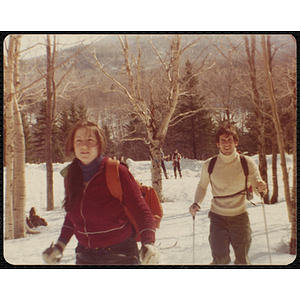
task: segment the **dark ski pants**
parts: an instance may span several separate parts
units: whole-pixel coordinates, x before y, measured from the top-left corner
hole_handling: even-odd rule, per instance
[[[210,225],[210,231],[209,240],[212,254],[213,258],[212,265],[223,265],[227,264],[231,261],[230,256],[230,251],[229,247],[231,243],[234,250],[235,256],[235,264],[240,265],[247,265],[251,264],[249,260],[248,255],[252,239],[251,235],[251,231],[249,217],[247,212],[239,215],[230,217],[226,216],[222,216],[209,211]]]
[[[177,174],[176,170],[178,169],[178,171],[181,179],[182,177],[181,172],[180,163],[176,161],[175,163],[174,161],[174,170],[175,180],[177,178]]]
[[[166,170],[165,165],[163,160],[161,160],[161,166],[163,170],[164,174],[166,178],[167,180],[168,178]]]
[[[140,265],[139,257],[139,253],[136,241],[135,241],[134,237],[130,237],[130,238],[116,245],[108,247],[94,249],[85,247],[80,244],[76,247],[76,265]]]

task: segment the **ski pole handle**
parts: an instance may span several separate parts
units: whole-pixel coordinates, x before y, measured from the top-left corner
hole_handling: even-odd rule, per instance
[[[259,192],[258,189],[259,188],[256,188],[261,197],[262,201],[264,197],[264,193],[263,192]]]
[[[198,211],[200,210],[200,206],[196,203],[194,203],[190,206],[189,211],[193,217],[194,216],[195,216],[197,212]]]

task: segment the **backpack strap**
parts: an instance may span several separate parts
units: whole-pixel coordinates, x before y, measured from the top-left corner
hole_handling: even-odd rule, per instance
[[[208,170],[209,175],[212,173],[217,159],[217,155],[213,157],[212,158],[209,163]]]
[[[245,156],[240,154],[240,159],[245,177],[245,189],[231,195],[222,196],[214,197],[217,198],[223,198],[232,197],[238,194],[240,194],[244,192],[246,192],[248,198],[247,189],[248,191],[247,183],[247,179],[249,172],[249,170],[247,162]],[[208,170],[210,181],[212,186],[211,175],[212,174],[217,158],[217,156],[213,156],[209,163]]]
[[[240,158],[244,173],[245,176],[247,177],[249,173],[248,165],[246,160],[245,156],[240,154]]]
[[[248,188],[247,185],[247,179],[249,172],[248,165],[246,159],[244,155],[240,155],[240,159],[242,166],[245,177],[245,190],[246,192]]]
[[[212,158],[209,163],[208,170],[210,181],[212,185],[211,179],[211,175],[213,171],[217,158],[217,155],[213,157]]]
[[[120,161],[109,158],[106,164],[106,169],[105,173],[107,186],[111,194],[116,198],[120,200],[122,206],[132,225],[134,234],[136,236],[136,240],[140,242],[140,237],[138,233],[138,227],[136,222],[132,215],[128,209],[123,203],[122,201],[122,197],[123,193],[119,174],[119,167]]]
[[[248,165],[246,159],[244,155],[240,155],[240,158],[243,169],[244,175],[247,177],[249,173]],[[208,169],[209,177],[212,173],[217,159],[217,155],[213,157],[212,158],[209,163]]]
[[[109,190],[114,197],[118,199],[122,202],[122,194],[123,194],[119,173],[119,166],[120,162],[118,160],[114,160],[110,158],[109,158],[106,164],[106,173],[105,171],[107,186]]]

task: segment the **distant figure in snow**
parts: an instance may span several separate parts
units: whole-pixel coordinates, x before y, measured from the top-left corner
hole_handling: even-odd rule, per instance
[[[155,240],[155,228],[153,216],[142,195],[140,189],[132,175],[124,165],[119,164],[119,173],[123,193],[122,202],[111,194],[106,181],[106,165],[109,157],[102,157],[107,145],[104,131],[95,124],[89,121],[79,121],[72,128],[66,142],[66,155],[75,155],[73,162],[61,172],[65,177],[65,195],[64,206],[66,214],[58,241],[43,252],[43,259],[50,264],[55,264],[61,260],[64,249],[74,234],[79,242],[76,251],[76,265],[125,265],[158,264],[158,249],[154,246]],[[125,205],[136,222],[141,239],[142,246],[140,254],[135,239],[135,231],[124,209]]]
[[[194,201],[189,210],[194,217],[200,209],[200,205],[203,201],[206,193],[209,182],[211,184],[213,197],[209,214],[210,222],[210,230],[209,239],[213,260],[211,265],[227,265],[231,260],[229,250],[230,243],[234,249],[235,257],[235,264],[242,265],[246,265],[250,264],[248,254],[251,242],[251,230],[247,208],[248,186],[252,185],[256,194],[267,192],[267,185],[261,178],[256,164],[250,157],[244,156],[249,172],[246,180],[242,164],[242,158],[236,149],[238,142],[238,135],[233,125],[229,124],[219,128],[215,136],[217,146],[219,150],[213,169],[211,164],[212,158],[205,161],[202,168],[200,180],[196,190]]]
[[[160,149],[161,155],[161,166],[162,168],[166,179],[168,179],[168,178],[164,162],[164,159],[167,159],[171,156],[169,155],[165,156],[163,152],[162,148]]]
[[[180,178],[182,178],[180,162],[181,160],[181,154],[177,152],[179,151],[176,149],[173,154],[172,157],[173,164],[174,170],[175,179],[177,179],[177,168],[179,173]]]

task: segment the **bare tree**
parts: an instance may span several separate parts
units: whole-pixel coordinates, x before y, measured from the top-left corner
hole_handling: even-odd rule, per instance
[[[24,210],[26,198],[25,179],[25,150],[23,128],[22,126],[20,113],[17,102],[18,98],[17,98],[19,86],[19,53],[21,36],[17,35],[11,35],[9,38],[9,45],[7,51],[7,58],[5,68],[5,95],[4,99],[5,107],[5,127],[6,131],[5,140],[5,152],[6,174],[6,188],[5,211],[5,239],[10,239],[24,237],[25,235],[25,223]]]
[[[268,182],[267,171],[266,150],[265,133],[265,122],[264,109],[260,94],[258,88],[255,59],[256,57],[256,35],[251,35],[250,39],[251,43],[249,46],[249,40],[247,36],[244,37],[245,46],[245,50],[247,55],[247,60],[249,67],[249,72],[252,90],[252,99],[255,105],[255,111],[254,109],[255,116],[257,123],[258,144],[259,160],[259,170],[262,178],[266,183]],[[268,192],[264,197],[264,201],[267,205],[269,202],[269,197]]]
[[[5,149],[6,182],[5,213],[5,239],[21,238],[25,236],[26,231],[25,220],[26,189],[25,172],[25,144],[24,131],[21,116],[21,111],[26,105],[26,101],[22,98],[27,90],[36,85],[45,78],[43,74],[30,83],[26,82],[20,82],[20,65],[19,67],[21,35],[9,35],[8,44],[6,51],[7,54],[4,61],[4,119],[5,133],[4,137]],[[47,83],[51,83],[46,87],[49,87],[49,94],[51,107],[48,111],[50,112],[50,123],[54,118],[55,107],[56,99],[56,89],[62,82],[67,77],[68,71],[61,77],[59,82],[55,85],[54,75],[55,55],[56,53],[54,45],[47,74],[49,74]],[[53,209],[54,205],[53,197],[49,196],[51,201],[46,205],[48,210]],[[47,181],[50,173],[52,179],[52,162],[49,167],[50,172],[47,171]],[[44,92],[39,90],[37,92],[38,98]],[[52,181],[52,186],[49,193],[53,195],[53,178]],[[71,59],[69,56],[59,67]],[[47,133],[51,140],[51,131]],[[51,149],[51,145],[45,149]],[[80,51],[73,56],[79,55]],[[32,105],[36,101],[31,101]],[[48,129],[53,126],[47,126]],[[81,51],[87,47],[86,45]]]
[[[44,90],[38,90],[38,95],[42,95],[39,93],[43,91],[43,96],[39,97],[44,101],[44,94],[46,97],[46,112],[45,117],[46,121],[45,134],[45,144],[46,166],[47,194],[47,210],[50,211],[54,209],[53,177],[53,153],[52,136],[53,124],[57,116],[56,108],[57,104],[57,99],[63,99],[74,96],[74,92],[80,93],[84,88],[78,84],[77,85],[73,82],[68,82],[67,78],[73,69],[78,59],[79,54],[93,43],[82,47],[66,58],[61,63],[56,64],[57,48],[57,38],[54,34],[52,41],[49,35],[46,36],[46,73],[38,69],[41,76],[28,86],[27,89],[37,83],[42,79],[46,79],[46,84]],[[56,81],[55,72],[65,65],[65,71],[60,72],[60,77],[59,75]],[[68,96],[68,90],[72,89],[72,94]],[[73,58],[77,58],[72,63]],[[66,65],[70,62],[69,66]]]
[[[297,103],[296,80],[296,67],[294,67],[294,71],[287,71],[287,76],[289,80],[289,86],[290,92],[292,96],[292,104],[291,108],[293,124],[294,124],[293,129],[293,181],[291,197],[291,211],[292,221],[291,236],[290,249],[290,253],[296,255],[297,253]],[[296,63],[293,65],[296,66]]]
[[[273,177],[272,175],[273,188],[272,195],[270,199],[270,204],[273,204],[278,202],[278,185],[277,166],[277,156],[278,152],[277,135],[276,131],[273,124],[272,129],[272,135],[271,139],[272,147],[272,171]]]
[[[15,133],[14,140],[15,150],[14,157],[15,155],[14,164],[14,197],[13,206],[14,228],[14,238],[21,238],[25,236],[25,215],[26,193],[25,166],[25,140],[21,114],[18,104],[18,99],[19,98],[15,97],[14,106],[14,129]],[[16,53],[14,65],[14,81],[15,91],[17,94],[20,86],[19,77],[19,55],[21,40],[19,37],[16,47],[15,53]]]
[[[225,36],[206,36],[206,38],[215,50],[210,53],[211,58],[213,62],[202,75],[201,81],[204,91],[205,91],[210,102],[210,107],[214,114],[217,121],[222,123],[224,121],[236,122],[240,117],[240,111],[241,109],[240,100],[243,96],[243,89],[241,89],[242,81],[242,77],[239,73],[239,69],[233,64],[237,59],[234,55],[233,46],[228,45],[229,38]]]
[[[156,191],[159,197],[163,202],[160,157],[160,148],[162,147],[169,123],[175,110],[178,101],[179,93],[179,73],[180,57],[182,53],[181,44],[181,38],[178,34],[167,38],[170,44],[168,56],[161,55],[150,39],[148,40],[152,46],[160,62],[164,75],[159,71],[155,71],[149,81],[148,89],[148,93],[143,93],[145,86],[142,76],[142,52],[139,42],[139,37],[137,37],[137,58],[135,59],[129,46],[127,37],[123,38],[119,37],[124,57],[125,69],[128,81],[127,85],[123,84],[118,80],[107,72],[99,61],[95,53],[94,56],[97,67],[109,78],[114,82],[119,89],[125,94],[131,105],[131,113],[139,118],[145,126],[147,134],[145,142],[148,144],[151,157],[152,186]],[[161,93],[155,87],[159,83],[155,80],[159,80]],[[159,105],[163,102],[164,106]]]
[[[277,139],[280,156],[281,162],[281,166],[283,178],[285,199],[287,206],[288,213],[289,219],[292,224],[293,228],[296,228],[296,220],[294,210],[295,205],[292,202],[290,195],[290,191],[288,175],[286,163],[284,144],[284,139],[280,122],[278,113],[276,97],[275,96],[274,88],[271,69],[270,64],[271,57],[270,56],[270,42],[266,40],[265,36],[263,34],[261,37],[261,41],[263,52],[264,64],[265,70],[265,74],[267,79],[268,91],[269,99],[271,104],[273,119],[277,135]],[[292,230],[291,243],[294,247],[296,240],[296,230]]]
[[[56,95],[55,84],[55,80],[54,76],[55,74],[54,70],[56,54],[56,39],[54,35],[53,42],[53,47],[51,51],[51,44],[50,37],[51,36],[47,35],[47,42],[46,46],[47,52],[47,63],[46,86],[47,101],[46,104],[46,122],[45,141],[46,163],[46,168],[47,176],[46,174],[47,182],[47,211],[50,211],[54,209],[53,183],[53,176],[52,153],[52,143],[51,139],[52,131],[53,119],[55,104],[54,106]]]
[[[9,44],[7,51],[7,58],[5,68],[5,96],[4,100],[5,126],[6,131],[5,138],[5,153],[6,175],[6,187],[5,210],[5,239],[14,239],[13,222],[13,174],[14,152],[14,127],[13,108],[14,98],[16,97],[13,77],[15,56],[16,43],[18,42],[18,37],[14,35],[10,35]]]

